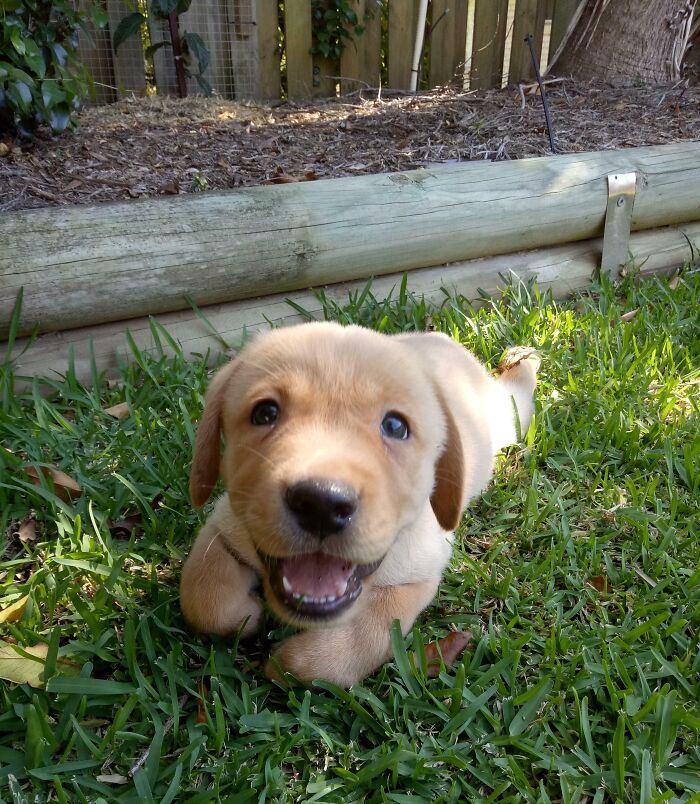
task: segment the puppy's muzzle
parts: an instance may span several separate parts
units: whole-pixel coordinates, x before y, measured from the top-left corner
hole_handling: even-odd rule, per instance
[[[284,503],[291,519],[305,536],[311,552],[298,552],[286,557],[275,557],[259,553],[267,568],[271,591],[290,615],[297,619],[320,621],[333,618],[351,606],[361,593],[363,580],[377,569],[382,560],[366,564],[359,564],[319,548],[319,543],[332,536],[349,536],[350,527],[359,507],[359,496],[353,487],[339,481],[326,478],[309,478],[290,485],[284,493]]]
[[[288,487],[285,496],[285,504],[300,528],[310,534],[322,539],[328,536],[340,533],[349,525],[358,507],[358,496],[353,488],[341,482],[328,479],[312,478],[295,483]]]

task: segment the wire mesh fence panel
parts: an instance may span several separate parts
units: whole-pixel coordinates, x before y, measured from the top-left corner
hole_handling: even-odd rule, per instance
[[[175,64],[172,53],[172,43],[168,20],[149,14],[147,23],[152,47],[158,49],[153,51],[154,87],[160,95],[178,95],[178,85]]]
[[[93,81],[93,89],[89,101],[96,103],[107,103],[115,101],[117,97],[115,85],[109,30],[96,28],[91,21],[87,23],[87,32],[80,32],[78,47],[78,55]],[[75,5],[84,11],[90,3],[80,2]]]
[[[144,94],[146,90],[146,65],[144,53],[143,31],[139,29],[136,33],[124,40],[115,51],[114,44],[114,34],[122,20],[134,11],[134,4],[125,0],[107,0],[106,7],[108,18],[109,44],[110,52],[106,56],[111,56],[114,79],[117,95],[120,97],[131,93]],[[145,9],[145,4],[140,4],[139,10],[141,14]]]

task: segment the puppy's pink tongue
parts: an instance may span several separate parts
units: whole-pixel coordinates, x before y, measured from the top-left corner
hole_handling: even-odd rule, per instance
[[[281,566],[284,588],[287,593],[316,599],[324,597],[340,597],[345,594],[349,580],[355,568],[354,564],[346,560],[318,552],[309,554],[282,559]]]

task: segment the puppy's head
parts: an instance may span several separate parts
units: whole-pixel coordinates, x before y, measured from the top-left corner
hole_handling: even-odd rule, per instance
[[[193,503],[202,505],[210,494],[220,471],[220,432],[225,442],[221,470],[234,512],[261,560],[267,601],[286,620],[303,626],[337,619],[355,609],[363,591],[363,581],[374,573],[396,538],[430,500],[438,521],[446,531],[456,528],[461,510],[463,477],[461,446],[454,422],[429,376],[404,343],[361,328],[318,323],[274,331],[258,337],[216,375],[207,394],[205,410],[197,434],[190,486]]]

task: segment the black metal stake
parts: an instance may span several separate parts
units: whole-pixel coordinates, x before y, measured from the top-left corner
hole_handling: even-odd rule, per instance
[[[550,145],[552,153],[557,153],[557,149],[554,140],[553,128],[550,116],[550,112],[546,96],[544,83],[541,76],[533,44],[533,37],[529,33],[525,40],[528,44],[534,69],[542,100],[547,128]]]

